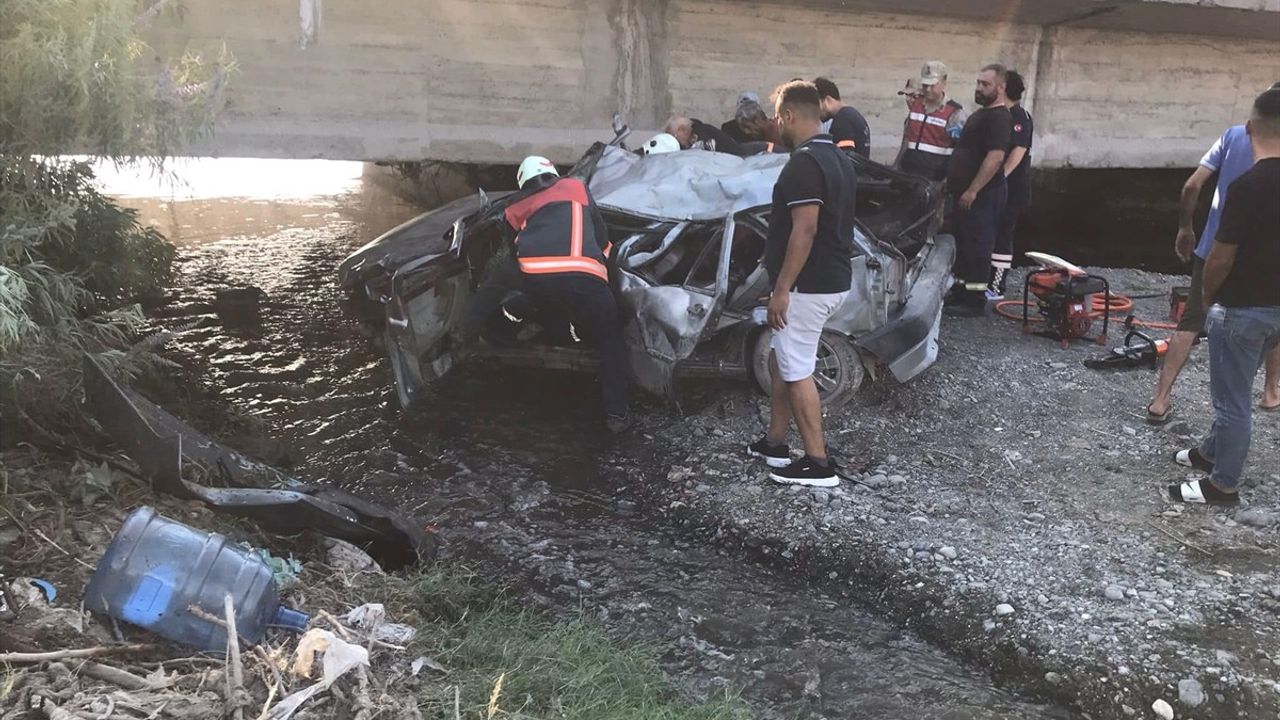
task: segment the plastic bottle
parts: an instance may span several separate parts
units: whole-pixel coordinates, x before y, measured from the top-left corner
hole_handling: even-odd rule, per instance
[[[165,638],[206,651],[224,651],[226,643],[225,627],[187,611],[193,605],[218,618],[225,617],[225,595],[232,595],[238,634],[250,643],[257,643],[271,626],[302,632],[310,619],[307,614],[281,606],[273,573],[259,555],[235,545],[219,534],[201,531],[157,514],[153,508],[143,507],[133,512],[118,531],[94,573],[85,592],[85,608],[143,627]]]

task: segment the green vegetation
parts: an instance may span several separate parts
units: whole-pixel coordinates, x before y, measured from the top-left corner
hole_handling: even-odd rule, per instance
[[[418,632],[405,648],[374,646],[364,692],[359,679],[348,675],[338,681],[342,696],[307,706],[316,711],[298,717],[358,718],[363,695],[370,717],[412,717],[407,708],[415,708],[427,720],[745,720],[751,716],[744,703],[729,695],[701,701],[683,696],[658,665],[659,647],[610,638],[602,624],[585,616],[560,620],[521,609],[514,599],[458,566],[444,564],[395,574],[353,573],[328,566],[326,552],[314,535],[284,538],[265,535],[251,522],[219,514],[178,499],[158,495],[123,455],[74,461],[27,447],[0,453],[0,551],[10,577],[38,576],[52,581],[72,604],[119,523],[131,509],[147,503],[163,514],[265,549],[277,558],[297,558],[301,565],[298,581],[284,592],[290,604],[312,614],[316,627],[335,628],[320,612],[339,614],[364,603],[383,603],[388,621],[412,625]],[[180,674],[169,688],[134,696],[141,707],[161,707],[183,692],[189,717],[222,717],[222,696],[202,682],[204,666],[175,665]],[[98,640],[62,623],[35,622],[36,613],[6,627],[7,641],[38,650],[93,646]],[[0,717],[26,710],[28,694],[49,680],[36,666],[0,667]],[[105,658],[100,661],[142,676],[149,672],[147,663],[180,657],[189,651],[172,646],[150,656]],[[246,672],[255,710],[268,702],[269,672]],[[269,638],[263,646],[272,656],[292,660],[298,636],[283,634]],[[116,690],[81,677],[83,695],[90,698]],[[416,676],[409,675],[409,664],[419,657],[431,658]],[[131,641],[147,639],[139,630],[124,627]],[[293,691],[310,683],[286,674]]]
[[[730,695],[698,703],[677,695],[656,661],[661,650],[653,646],[620,643],[609,638],[601,624],[586,618],[557,621],[515,607],[496,592],[478,583],[475,577],[459,569],[436,569],[415,575],[386,577],[370,588],[370,600],[385,603],[391,616],[420,628],[408,655],[428,654],[450,674],[440,686],[425,685],[417,691],[419,706],[426,718],[454,718],[454,687],[459,687],[458,699],[462,717],[487,717],[491,707],[497,711],[494,717],[530,720],[726,720],[751,717],[744,704]]]
[[[232,65],[224,50],[210,60],[190,51],[167,65],[155,59],[139,33],[176,6],[165,0],[6,0],[0,4],[0,411],[4,419],[6,444],[32,434],[63,437],[84,427],[75,399],[79,389],[80,353],[97,353],[118,373],[135,374],[160,361],[149,349],[133,344],[143,318],[136,302],[158,293],[168,280],[174,250],[159,234],[139,226],[134,215],[97,193],[88,164],[57,160],[61,154],[86,153],[119,161],[146,161],[159,168],[164,158],[210,130]]]
[[[70,153],[85,153],[108,158],[147,158],[161,161],[211,130],[232,66],[224,49],[214,58],[190,50],[168,64],[159,60],[140,35],[148,26],[180,11],[180,5],[166,0],[6,0],[0,4],[0,146],[5,154],[51,156]]]

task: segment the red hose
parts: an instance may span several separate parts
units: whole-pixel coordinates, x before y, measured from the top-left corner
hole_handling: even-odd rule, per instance
[[[999,316],[1020,322],[1023,318],[1023,308],[1028,307],[1034,311],[1037,307],[1024,300],[1004,300],[996,303],[994,310]],[[1133,300],[1125,295],[1113,293],[1110,296],[1110,313],[1113,317],[1118,315],[1123,316],[1131,311],[1134,306]],[[1108,310],[1107,297],[1102,294],[1094,294],[1090,316],[1095,319],[1101,319]],[[1151,322],[1135,319],[1133,325],[1148,328],[1174,330],[1178,327],[1176,323],[1160,322]],[[1033,322],[1043,322],[1043,318],[1036,312],[1028,312],[1028,319]],[[1016,313],[1006,309],[1017,307]]]

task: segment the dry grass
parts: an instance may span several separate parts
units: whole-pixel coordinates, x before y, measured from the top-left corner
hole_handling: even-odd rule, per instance
[[[29,448],[0,454],[0,547],[10,573],[38,575],[54,582],[61,594],[60,607],[73,606],[113,531],[132,508],[150,503],[168,516],[304,560],[301,582],[287,593],[290,604],[313,613],[313,626],[329,627],[370,649],[371,666],[366,673],[352,673],[310,702],[295,717],[478,719],[482,720],[725,720],[749,717],[741,703],[729,697],[698,701],[681,696],[657,664],[658,648],[617,642],[598,624],[584,618],[560,621],[520,609],[505,593],[460,567],[440,565],[405,574],[347,573],[327,566],[315,537],[272,538],[250,524],[216,515],[199,505],[154,496],[147,485],[116,468],[107,476],[97,460],[76,462]],[[97,660],[156,685],[138,690],[88,676],[80,661],[0,669],[0,715],[36,700],[69,711],[101,715],[108,709],[103,698],[110,698],[117,708],[136,708],[139,716],[222,717],[226,684],[223,658],[190,658],[185,650],[171,646],[157,653]],[[245,717],[258,717],[281,698],[310,683],[287,672],[298,638],[280,634],[256,648],[243,648],[243,679],[249,702]],[[357,629],[344,627],[332,619],[365,602],[383,603],[389,621],[411,624],[419,631],[407,648],[397,649],[372,642]],[[67,628],[42,634],[0,633],[0,650],[51,650],[98,645],[101,641]],[[124,625],[125,640],[151,640],[141,631]],[[428,657],[418,676],[410,672],[414,658]],[[126,460],[112,457],[118,468],[130,468]],[[156,668],[168,672],[161,681]]]

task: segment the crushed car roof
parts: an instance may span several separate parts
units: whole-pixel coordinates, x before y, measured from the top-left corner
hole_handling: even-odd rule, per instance
[[[732,213],[770,204],[773,185],[790,155],[771,153],[741,158],[729,154],[699,150],[692,150],[642,157],[615,147],[607,147],[591,177],[590,188],[594,199],[601,207],[655,218],[675,220],[719,220]]]

